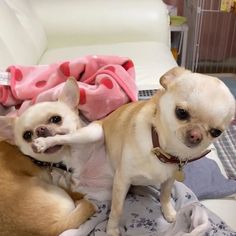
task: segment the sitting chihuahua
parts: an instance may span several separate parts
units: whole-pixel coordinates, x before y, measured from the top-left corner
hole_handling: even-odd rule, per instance
[[[214,77],[191,72],[183,68],[177,67],[169,71],[161,77],[160,82],[164,89],[159,90],[150,100],[127,104],[119,108],[102,121],[105,137],[106,149],[110,160],[115,171],[113,187],[112,202],[111,211],[107,227],[107,234],[114,236],[119,235],[119,222],[122,212],[125,197],[130,185],[154,185],[161,184],[161,188],[160,201],[163,214],[167,221],[172,222],[175,220],[176,212],[171,204],[170,199],[172,186],[175,179],[183,180],[183,166],[189,162],[198,159],[206,154],[205,150],[228,126],[234,117],[235,109],[235,101],[233,96],[223,82]]]
[[[163,87],[150,100],[131,103],[120,107],[103,120],[95,122],[81,129],[77,114],[75,115],[74,109],[76,101],[72,92],[57,103],[52,103],[43,105],[37,104],[20,118],[20,122],[15,122],[16,141],[23,151],[37,158],[41,158],[51,161],[58,161],[62,159],[66,162],[76,160],[71,166],[76,169],[77,177],[81,177],[85,163],[89,163],[96,176],[90,190],[95,187],[111,190],[110,181],[114,173],[111,211],[107,227],[107,234],[114,236],[119,235],[119,221],[122,214],[124,200],[130,185],[161,185],[161,193],[160,200],[163,214],[167,221],[171,222],[175,220],[176,212],[170,202],[170,195],[174,179],[183,180],[183,167],[189,162],[200,158],[206,154],[207,147],[227,128],[235,113],[235,103],[234,98],[227,87],[217,78],[191,72],[182,68],[177,67],[172,69],[162,76],[160,82]],[[87,153],[102,146],[105,140],[106,154],[101,150],[102,158],[94,163],[94,159],[89,160]],[[39,135],[41,128],[46,129],[47,135]],[[78,186],[83,183],[86,178],[79,178]],[[77,156],[79,148],[82,150],[81,155]],[[76,85],[71,82],[70,88]],[[65,102],[69,99],[75,102]]]

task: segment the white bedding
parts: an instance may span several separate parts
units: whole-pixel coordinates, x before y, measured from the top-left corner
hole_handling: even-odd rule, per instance
[[[159,190],[149,187],[135,187],[127,197],[125,203],[124,210],[120,225],[120,228],[122,236],[134,235],[141,236],[204,236],[235,236],[236,233],[229,227],[218,217],[199,203],[195,195],[183,184],[176,181],[172,193],[172,203],[175,207],[177,211],[176,223],[169,224],[163,217],[160,209],[159,194],[160,194]],[[98,208],[100,210],[78,229],[70,230],[64,232],[59,236],[83,236],[87,235],[94,236],[106,236],[105,230],[109,212],[110,202],[97,202]]]

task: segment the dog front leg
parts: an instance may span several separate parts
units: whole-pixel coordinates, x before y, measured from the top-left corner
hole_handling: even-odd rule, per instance
[[[160,201],[163,214],[165,218],[168,222],[175,222],[176,212],[170,201],[171,199],[171,192],[174,181],[174,178],[170,178],[163,183],[161,185]]]
[[[99,124],[94,122],[87,126],[79,129],[76,131],[72,133],[62,135],[58,135],[47,137],[41,137],[34,140],[32,146],[33,150],[38,153],[43,152],[48,148],[57,145],[67,145],[80,144],[84,144],[92,142],[94,142],[104,139],[102,126]]]
[[[102,126],[98,123],[96,122],[94,122],[90,124],[89,125],[79,129],[74,133],[71,133],[68,141],[72,144],[85,144],[98,141],[104,139],[104,135]]]
[[[107,234],[110,236],[119,236],[120,234],[119,227],[120,219],[122,214],[125,198],[127,194],[128,190],[130,186],[130,182],[122,176],[122,173],[118,170],[117,170],[114,177],[113,187],[112,194],[112,199],[111,210],[107,226]]]

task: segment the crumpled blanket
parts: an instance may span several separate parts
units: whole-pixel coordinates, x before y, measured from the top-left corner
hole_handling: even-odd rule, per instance
[[[159,199],[160,193],[158,189],[151,187],[134,187],[127,196],[124,207],[124,210],[120,224],[121,234],[123,236],[223,236],[236,236],[236,233],[231,229],[217,216],[202,205],[200,203],[192,191],[183,184],[179,182],[175,182],[172,192],[172,203],[177,211],[176,223],[168,223],[163,217],[161,212]],[[78,229],[72,229],[64,232],[59,236],[107,236],[105,231],[110,208],[110,202],[97,202],[98,208],[98,212],[93,216]]]
[[[80,89],[80,96],[79,109],[84,117],[91,121],[102,118],[120,106],[128,102],[137,100],[137,90],[135,82],[135,74],[134,65],[130,58],[114,56],[102,56],[90,55],[73,60],[54,63],[47,65],[26,66],[20,65],[13,65],[8,67],[7,70],[11,75],[10,86],[0,86],[0,103],[6,107],[15,106],[16,108],[14,114],[19,115],[26,109],[33,104],[44,101],[52,101],[57,100],[59,94],[67,78],[71,76],[75,77],[78,82]]]

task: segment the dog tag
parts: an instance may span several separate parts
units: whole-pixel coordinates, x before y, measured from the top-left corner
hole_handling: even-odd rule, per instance
[[[185,175],[183,171],[181,170],[177,170],[175,173],[175,179],[180,182],[183,182],[185,178]]]
[[[176,169],[175,175],[175,179],[180,182],[183,182],[185,178],[185,173],[184,175],[183,167],[179,165],[179,167],[177,171]]]

